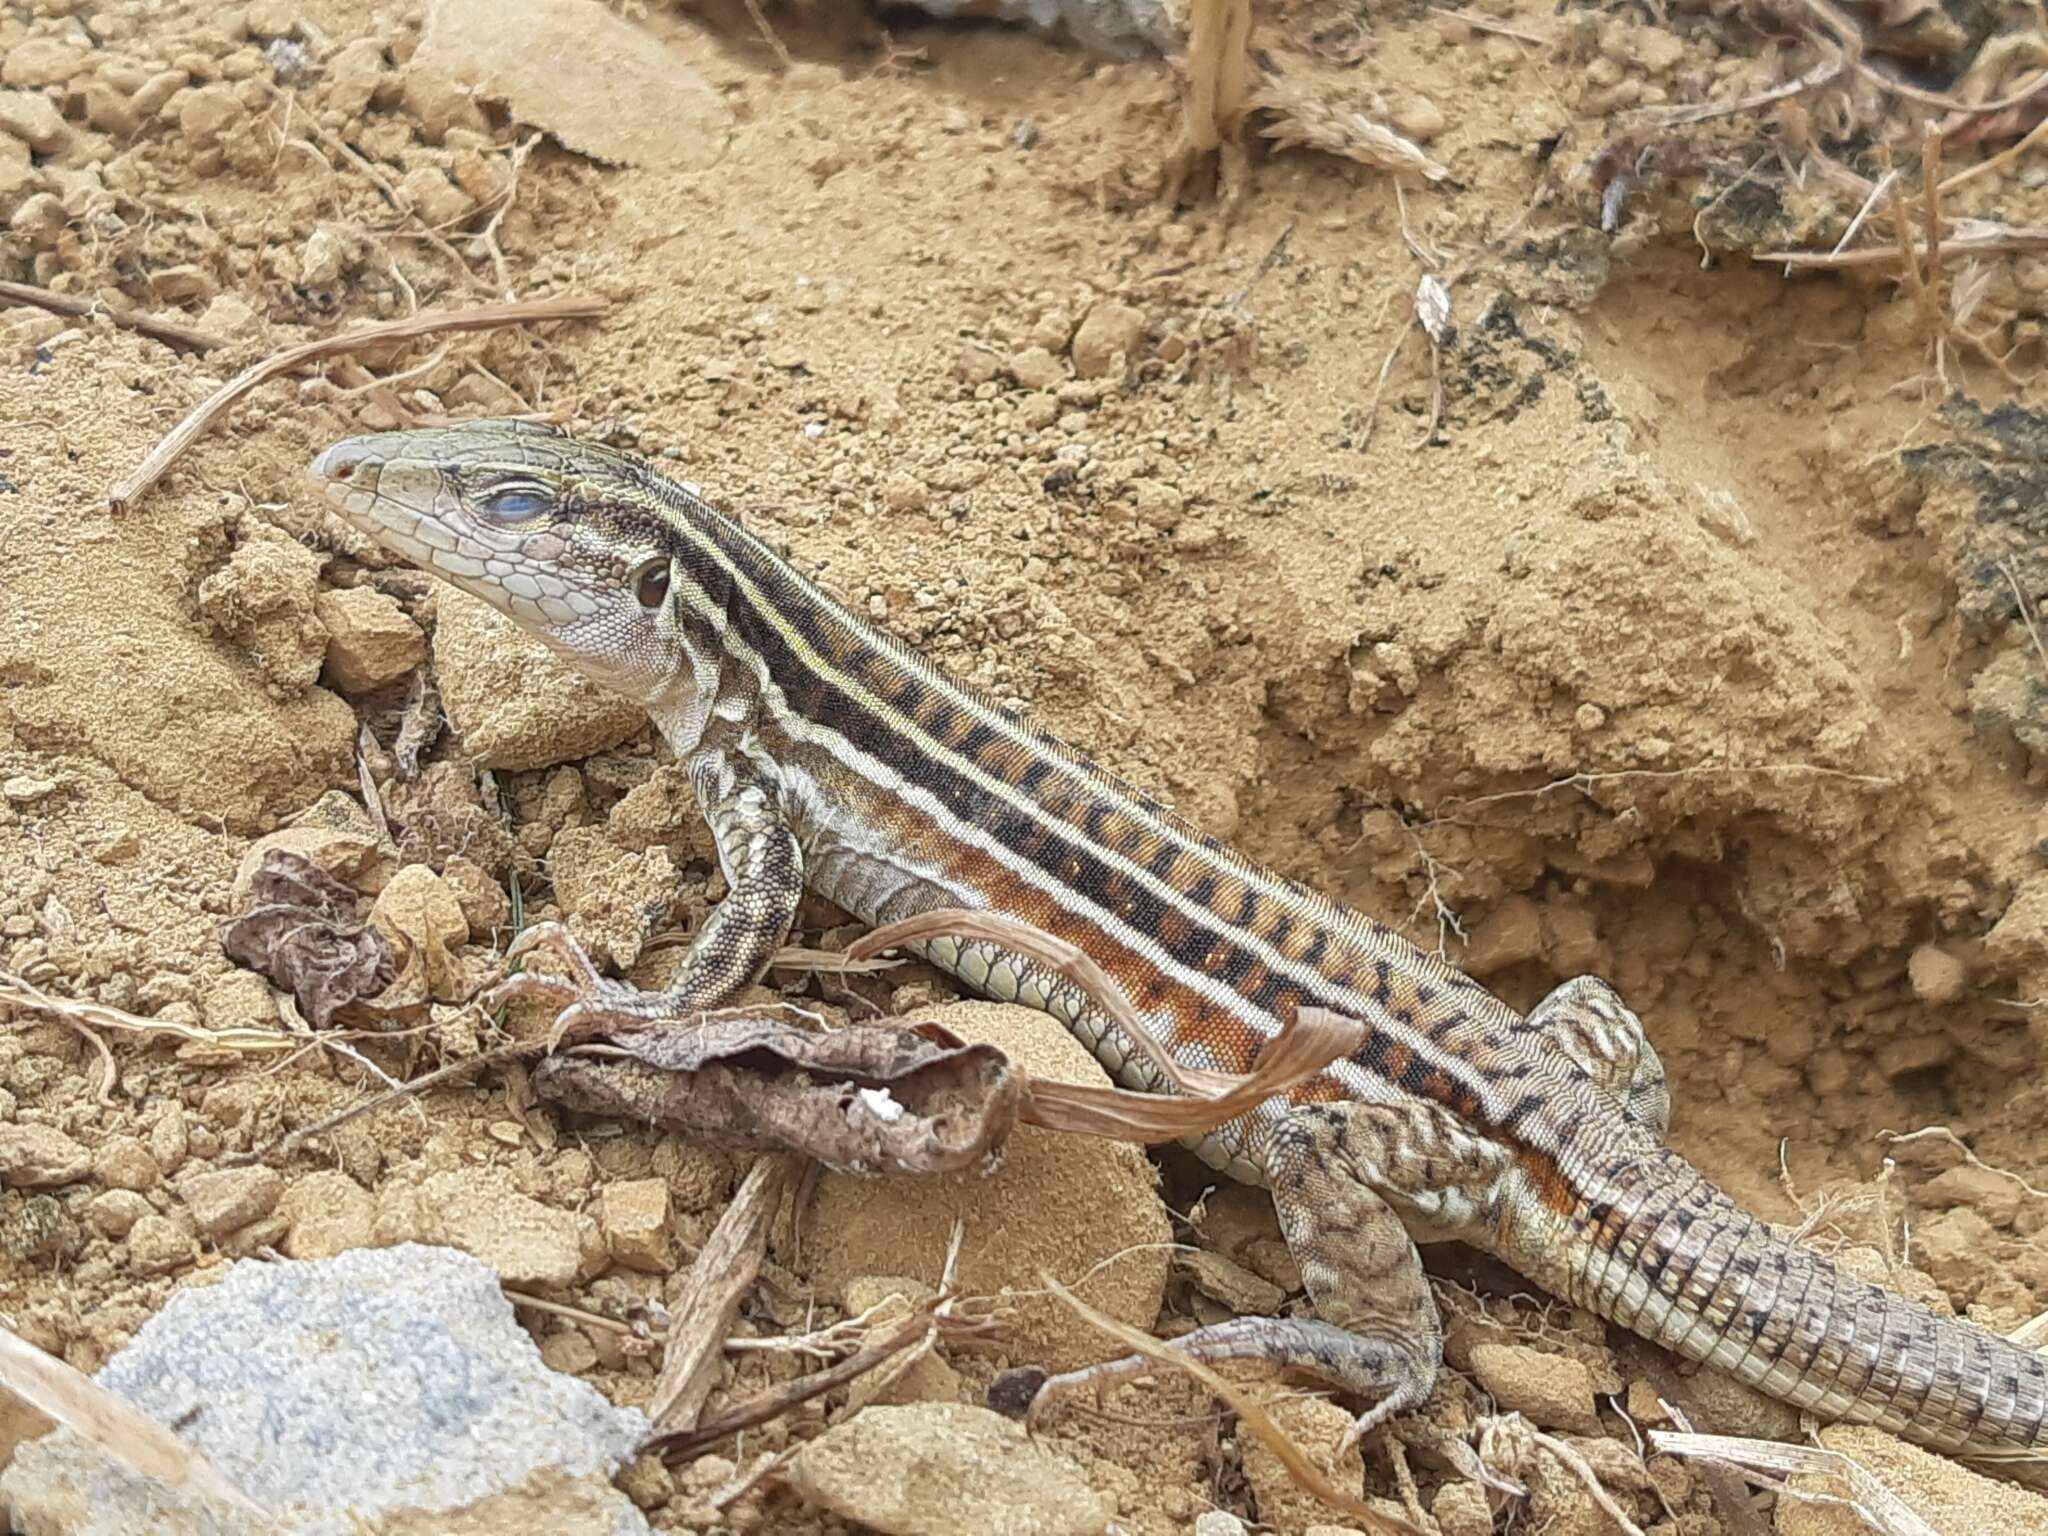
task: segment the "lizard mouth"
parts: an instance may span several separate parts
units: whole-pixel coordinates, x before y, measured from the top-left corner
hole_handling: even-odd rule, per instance
[[[374,468],[376,461],[367,439],[351,438],[335,443],[317,455],[307,469],[308,478],[324,489],[346,486],[353,488],[358,471],[367,466]],[[367,489],[374,489],[374,474],[369,479]]]

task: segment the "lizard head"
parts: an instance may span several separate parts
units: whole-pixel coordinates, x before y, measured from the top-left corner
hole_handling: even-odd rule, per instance
[[[688,492],[630,457],[527,422],[477,421],[445,427],[367,435],[338,442],[317,455],[307,472],[346,521],[383,547],[486,602],[543,641],[581,672],[650,709],[666,733],[708,707],[719,661],[679,577],[683,520],[715,516]]]

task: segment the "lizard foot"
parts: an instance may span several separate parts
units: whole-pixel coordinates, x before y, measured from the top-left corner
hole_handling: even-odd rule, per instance
[[[507,950],[498,979],[481,994],[482,1005],[489,1011],[516,999],[535,999],[557,1007],[554,1038],[614,1029],[637,1029],[687,1010],[668,994],[645,992],[629,984],[607,979],[566,926],[558,922],[543,922],[521,931]],[[550,954],[571,969],[573,979],[528,969],[507,971],[537,952]]]
[[[1436,1372],[1434,1362],[1396,1344],[1356,1334],[1332,1324],[1312,1319],[1247,1317],[1204,1327],[1170,1342],[1169,1348],[1212,1365],[1251,1361],[1310,1374],[1339,1388],[1376,1401],[1350,1428],[1340,1443],[1340,1453],[1394,1415],[1416,1406],[1430,1395]],[[1170,1366],[1148,1355],[1131,1355],[1054,1376],[1026,1368],[1003,1373],[989,1388],[989,1406],[1012,1417],[1033,1417],[1058,1400],[1085,1391],[1100,1396],[1109,1386],[1170,1370]]]

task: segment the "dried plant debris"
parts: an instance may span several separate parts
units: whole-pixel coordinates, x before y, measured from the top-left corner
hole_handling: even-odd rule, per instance
[[[1017,1120],[1023,1092],[1020,1079],[995,1047],[963,1044],[933,1026],[869,1025],[823,1032],[781,1013],[709,1016],[699,1025],[620,1034],[612,1047],[587,1047],[540,1062],[532,1083],[541,1096],[585,1113],[631,1118],[732,1146],[800,1150],[836,1171],[865,1175],[950,1172],[986,1166],[997,1154]]]
[[[1940,414],[1953,435],[1946,441],[1905,450],[1899,459],[1909,476],[1927,486],[1957,486],[1974,497],[1975,519],[1960,531],[1956,607],[1961,620],[1976,634],[1993,634],[2048,601],[2048,416],[2015,402],[1988,410],[1960,394],[1945,401]]]
[[[1249,106],[1262,117],[1260,132],[1281,148],[1303,147],[1318,150],[1379,169],[1413,175],[1430,182],[1446,181],[1451,173],[1414,142],[1340,99],[1308,89],[1289,77],[1269,73],[1249,99]]]
[[[268,1524],[266,1513],[174,1433],[113,1392],[5,1328],[0,1328],[0,1398],[11,1399],[47,1425],[62,1425],[124,1467],[173,1490],[185,1490],[224,1507],[235,1515]]]
[[[317,1029],[331,1028],[348,1005],[381,994],[400,973],[397,958],[384,933],[357,918],[358,894],[302,855],[281,848],[268,851],[249,883],[248,906],[224,926],[222,944],[228,955],[291,994],[301,1015]]]

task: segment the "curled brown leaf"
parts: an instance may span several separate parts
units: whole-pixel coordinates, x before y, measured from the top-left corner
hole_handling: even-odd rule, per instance
[[[357,919],[357,893],[304,856],[280,847],[268,850],[249,882],[248,906],[223,926],[222,943],[227,955],[291,994],[302,1016],[316,1028],[331,1028],[338,1013],[355,1001],[380,994],[399,972],[396,959],[385,935]]]

